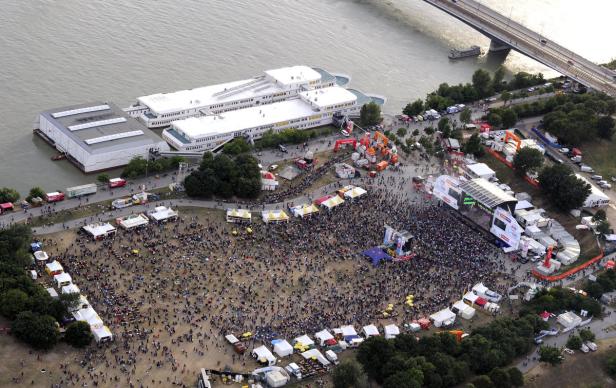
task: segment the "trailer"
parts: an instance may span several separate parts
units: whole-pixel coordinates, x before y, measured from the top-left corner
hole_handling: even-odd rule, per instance
[[[64,200],[65,196],[64,193],[60,192],[51,192],[45,194],[45,201],[50,202],[48,203],[58,202]]]
[[[109,188],[114,188],[123,187],[125,186],[127,182],[125,179],[121,178],[113,178],[108,181]]]
[[[68,198],[72,198],[79,197],[87,195],[95,194],[97,191],[97,185],[93,183],[92,184],[88,184],[72,187],[67,188],[66,191]]]

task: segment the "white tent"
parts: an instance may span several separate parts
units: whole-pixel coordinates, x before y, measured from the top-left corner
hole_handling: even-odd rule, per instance
[[[366,190],[360,187],[353,187],[353,188],[345,192],[344,195],[345,198],[352,199],[357,198],[366,194],[367,192]]]
[[[113,340],[113,336],[111,332],[108,327],[104,325],[96,328],[91,328],[92,333],[97,343],[110,341]]]
[[[69,308],[69,311],[72,312],[78,311],[83,309],[87,309],[90,307],[91,307],[89,302],[85,296],[84,295],[80,295],[78,305],[72,308]]]
[[[384,331],[386,340],[387,339],[392,339],[396,337],[396,336],[400,334],[400,331],[398,327],[394,324],[389,324],[391,325],[384,326]]]
[[[103,327],[104,325],[103,321],[92,307],[87,307],[89,308],[78,310],[80,311],[73,312],[73,317],[78,321],[84,321],[88,323],[92,327],[96,328]]]
[[[472,290],[475,294],[480,296],[484,296],[488,290],[488,288],[482,283],[478,283],[473,286]]]
[[[452,311],[456,312],[458,316],[459,316],[464,319],[472,319],[475,314],[476,310],[472,307],[467,304],[462,300],[458,300],[452,307]]]
[[[154,209],[154,211],[148,212],[148,215],[151,220],[157,222],[164,222],[164,221],[177,219],[179,213],[171,208],[168,208],[164,206],[159,206]]]
[[[307,351],[300,354],[306,359],[315,359],[319,361],[323,366],[326,366],[331,364],[329,360],[325,357],[323,355],[319,350],[315,349],[311,349]]]
[[[469,304],[474,304],[475,302],[479,297],[480,296],[478,296],[472,292],[467,292],[463,297],[463,301],[464,301]]]
[[[290,355],[293,354],[294,349],[293,348],[289,343],[288,341],[284,340],[275,340],[277,341],[272,341],[273,346],[273,351],[280,357],[285,357]]]
[[[74,284],[69,284],[69,285],[62,287],[61,292],[62,290],[62,294],[68,294],[75,293],[80,294],[80,289]]]
[[[377,327],[373,324],[369,324],[371,325],[367,325],[362,328],[363,335],[367,338],[373,336],[379,336],[380,334]]]
[[[45,266],[45,271],[49,274],[55,274],[53,275],[59,274],[63,272],[63,268],[61,264],[57,261],[52,261],[54,262],[48,263]]]
[[[116,221],[118,225],[119,225],[126,230],[130,230],[139,227],[147,225],[149,223],[149,219],[143,214],[136,215],[130,215],[122,218],[118,218]]]
[[[72,283],[72,279],[70,275],[64,272],[62,273],[54,276],[54,281],[56,282],[57,288],[60,288],[64,286],[68,285]]]
[[[46,290],[53,299],[55,299],[59,298],[59,296],[57,292],[54,288],[47,288]]]
[[[429,318],[433,323],[435,327],[439,327],[448,326],[454,323],[456,315],[450,310],[448,308],[441,310],[436,313],[432,314]]]
[[[343,336],[344,337],[353,336],[357,336],[357,333],[355,329],[352,325],[348,325],[346,326],[342,326],[340,329]]]
[[[321,205],[325,207],[330,210],[335,207],[345,202],[344,200],[337,195],[332,196],[332,197],[321,203]]]
[[[334,339],[333,335],[326,329],[316,333],[315,336],[319,345],[324,347],[325,342],[331,339]]]
[[[48,260],[49,258],[48,254],[44,251],[37,251],[33,253],[35,260],[38,262],[44,262]]]
[[[240,341],[232,334],[228,334],[230,335],[226,335],[225,338],[230,344],[234,344]]]
[[[284,211],[280,210],[265,210],[263,211],[262,212],[262,218],[263,222],[268,223],[272,222],[273,223],[289,222],[289,217]]]
[[[104,223],[95,223],[84,226],[82,229],[87,233],[94,239],[104,238],[105,237],[116,233],[116,228],[109,223]]]
[[[306,335],[303,335],[294,339],[293,341],[294,345],[299,343],[301,346],[306,347],[310,347],[314,346],[314,341],[311,339],[305,334]]]
[[[557,318],[557,322],[566,328],[573,328],[577,326],[582,322],[582,318],[570,311],[560,314]]]
[[[269,349],[265,346],[263,345],[253,349],[251,353],[254,358],[258,361],[263,364],[266,364],[270,366],[275,365],[276,361],[276,359]]]
[[[292,207],[291,210],[294,216],[304,218],[312,215],[313,214],[318,212],[319,210],[317,206],[313,204],[303,204],[305,205],[300,205]]]

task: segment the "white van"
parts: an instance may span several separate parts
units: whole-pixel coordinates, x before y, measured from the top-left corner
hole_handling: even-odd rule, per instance
[[[582,165],[581,164],[580,169],[582,172],[586,172],[593,173],[594,171],[590,166],[586,165]]]
[[[601,175],[592,175],[590,178],[593,180],[600,181],[604,180],[603,179]]]

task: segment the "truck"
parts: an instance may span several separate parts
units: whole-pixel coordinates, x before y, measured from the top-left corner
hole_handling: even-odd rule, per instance
[[[94,194],[97,192],[97,185],[93,183],[92,184],[80,185],[81,186],[70,187],[66,189],[66,193],[69,199],[70,198],[80,197],[82,196]]]
[[[580,164],[580,170],[583,172],[594,173],[594,169],[591,167],[587,165],[582,164],[581,166]]]
[[[127,182],[125,179],[121,178],[113,178],[109,180],[108,184],[109,188],[114,188],[123,187],[125,186]]]
[[[64,193],[60,192],[51,192],[45,194],[45,198],[44,198],[46,202],[51,203],[57,202],[61,201],[65,199],[65,197]]]

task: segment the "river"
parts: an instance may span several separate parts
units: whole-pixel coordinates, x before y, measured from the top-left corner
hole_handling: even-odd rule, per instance
[[[297,64],[306,64],[352,75],[352,87],[389,98],[384,111],[395,114],[410,100],[423,97],[442,82],[454,83],[467,82],[478,67],[494,71],[502,62],[510,72],[522,70],[554,75],[549,69],[514,52],[507,56],[491,55],[454,62],[447,60],[448,49],[476,44],[488,49],[488,39],[446,14],[419,0],[268,0],[104,0],[3,0],[0,15],[0,160],[2,167],[0,186],[14,187],[24,194],[35,184],[49,191],[96,180],[94,175],[84,175],[67,161],[52,162],[53,149],[32,134],[32,123],[40,110],[96,100],[110,100],[123,107],[133,103],[138,95],[165,92],[251,77],[266,69]],[[616,46],[611,42],[616,33],[616,3],[603,0],[587,0],[582,3],[574,0],[483,0],[484,4],[492,7],[596,62],[605,62],[616,55]]]

